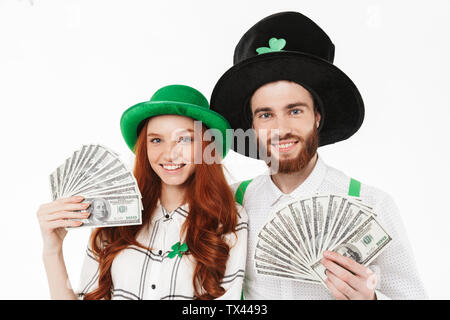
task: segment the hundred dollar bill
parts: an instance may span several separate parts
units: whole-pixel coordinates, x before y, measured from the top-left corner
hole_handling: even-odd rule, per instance
[[[133,183],[133,185],[120,188],[106,188],[102,190],[96,190],[91,193],[83,193],[83,196],[87,196],[92,197],[97,196],[114,195],[135,194],[139,194],[141,198],[142,198],[138,187]]]
[[[61,197],[62,193],[61,183],[64,181],[63,173],[65,164],[64,164],[60,166],[56,169],[56,174],[57,190],[58,198]]]
[[[101,181],[93,185],[86,185],[84,188],[80,189],[73,193],[73,195],[77,195],[77,194],[81,195],[94,192],[94,190],[97,190],[109,187],[118,187],[128,183],[132,181],[136,181],[134,175],[130,172],[126,172],[116,176],[112,177],[103,181]]]
[[[278,252],[269,245],[263,241],[260,241],[257,245],[255,252],[254,261],[256,271],[261,271],[261,269],[265,269],[265,271],[276,271],[280,273],[286,272],[287,273],[299,275],[303,278],[315,280],[314,276],[312,276],[311,271],[308,266],[296,263],[295,259],[289,259],[288,255],[285,251],[281,252]]]
[[[257,270],[257,273],[260,274],[270,277],[273,277],[279,279],[279,278],[283,278],[289,280],[296,280],[300,282],[313,283],[317,283],[317,281],[311,280],[306,279],[298,275],[283,273],[278,272],[261,270]]]
[[[281,244],[277,241],[278,237],[273,238],[274,233],[267,228],[262,230],[258,237],[259,241],[255,251],[255,260],[260,254],[261,251],[269,255],[278,260],[283,262],[292,264],[298,268],[306,271],[309,267],[308,263],[306,263],[294,248],[285,244]]]
[[[345,209],[339,219],[340,219],[339,224],[338,222],[337,227],[332,234],[331,241],[327,244],[327,248],[334,247],[334,245],[342,240],[342,238],[346,236],[350,230],[351,230],[358,224],[367,216],[372,215],[371,211],[366,210],[366,207],[363,207],[356,203],[355,202],[347,201]]]
[[[272,256],[263,251],[256,251],[255,254],[255,263],[266,264],[277,268],[281,271],[285,270],[297,274],[301,274],[310,279],[310,270],[306,267],[303,266],[300,268],[291,263],[288,259],[281,260]],[[258,268],[258,265],[255,266]]]
[[[63,197],[69,197],[75,195],[84,196],[84,201],[90,203],[89,212],[91,213],[88,219],[82,219],[82,227],[97,227],[120,226],[142,224],[142,212],[143,208],[142,197],[136,180],[132,171],[127,169],[125,165],[121,162],[117,153],[101,145],[82,145],[81,150],[76,150],[71,156],[50,175],[49,183],[53,200]]]
[[[105,166],[105,164],[110,162],[115,159],[113,154],[108,151],[104,150],[100,145],[94,145],[90,154],[86,154],[85,158],[80,166],[77,171],[75,176],[74,176],[68,191],[73,192],[77,190],[85,181],[95,175],[98,170]]]
[[[273,265],[260,262],[255,262],[256,270],[257,274],[269,275],[275,278],[289,280],[293,280],[303,282],[312,283],[316,283],[320,282],[316,279],[311,278],[311,276],[301,273],[295,272],[291,272],[287,270],[282,267],[278,267]]]
[[[308,249],[305,243],[306,241],[306,237],[305,232],[301,225],[299,225],[301,222],[297,220],[302,218],[298,217],[295,217],[295,211],[292,204],[288,204],[288,206],[281,210],[276,213],[276,217],[273,221],[279,223],[283,228],[287,236],[297,249],[297,251],[300,255],[302,259],[307,262],[310,261],[310,257],[308,253]],[[308,263],[305,264],[308,265]]]
[[[87,196],[93,194],[99,194],[116,190],[121,191],[126,188],[135,187],[133,188],[137,191],[134,193],[139,193],[140,195],[140,191],[136,184],[136,182],[132,181],[130,182],[128,182],[121,185],[103,188],[99,188],[92,190],[89,192],[85,192],[84,191],[83,196]]]
[[[142,224],[141,217],[141,209],[140,204],[141,200],[139,195],[122,195],[120,196],[113,196],[91,197],[85,198],[83,202],[91,203],[89,207],[86,211],[90,212],[90,216],[86,219],[73,219],[84,223],[80,227],[102,227],[141,224]]]
[[[301,199],[301,200],[290,203],[291,213],[293,214],[294,220],[296,223],[297,229],[303,231],[302,240],[303,244],[307,249],[307,254],[311,262],[315,260],[315,251],[313,237],[312,233],[314,229],[311,227],[312,211],[312,199]]]
[[[61,194],[64,194],[64,185],[68,171],[69,167],[69,164],[71,160],[70,158],[67,158],[64,163],[64,166],[61,173],[62,181],[61,190]]]
[[[82,190],[85,186],[90,185],[96,184],[96,183],[113,177],[129,171],[125,165],[121,163],[119,159],[115,159],[109,164],[108,164],[103,168],[99,170],[92,176],[81,183],[77,185],[77,190]]]
[[[347,257],[351,258],[360,264],[366,266],[378,256],[386,247],[390,243],[392,239],[389,235],[378,222],[373,215],[370,215],[360,224],[344,239],[331,250]],[[311,269],[321,281],[321,283],[325,285],[325,280],[327,277],[325,273],[326,269],[322,264],[321,258],[311,265]]]
[[[53,202],[54,201],[56,200],[58,196],[57,189],[57,180],[55,172],[54,171],[51,175],[50,173],[50,185],[52,197]]]
[[[83,145],[81,149],[77,151],[75,151],[73,156],[72,159],[72,163],[70,164],[69,175],[66,179],[67,180],[65,186],[64,190],[66,195],[69,193],[73,185],[77,183],[77,178],[79,173],[85,162],[87,155],[87,154],[92,152],[92,145]]]
[[[344,200],[344,197],[338,195],[330,194],[328,198],[328,202],[326,210],[326,215],[324,220],[324,224],[322,229],[321,242],[318,252],[323,252],[327,246],[328,240],[333,223],[339,211],[342,210],[341,206]]]
[[[63,191],[62,195],[64,196],[66,193],[73,174],[75,171],[75,165],[76,165],[79,158],[80,152],[79,150],[73,153],[72,157],[70,157],[70,160],[64,180],[62,184]],[[86,146],[82,146],[85,147],[86,149]]]
[[[336,218],[332,227],[326,247],[331,247],[335,244],[342,234],[343,231],[347,225],[352,219],[356,214],[359,207],[345,198],[345,202],[341,204],[343,205]]]
[[[339,243],[345,237],[358,225],[364,221],[370,215],[372,215],[370,213],[365,211],[366,210],[358,210],[349,223],[345,226],[343,230],[333,244],[330,244],[330,247],[334,247],[335,243]]]
[[[328,208],[329,198],[331,198],[327,195],[318,195],[312,197],[312,203],[313,231],[315,235],[314,242],[315,251],[317,254],[321,252],[320,249],[321,249],[323,238],[322,240],[323,234],[324,222],[326,218]]]

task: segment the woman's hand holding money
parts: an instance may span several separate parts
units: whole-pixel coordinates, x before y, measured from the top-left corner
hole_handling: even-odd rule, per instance
[[[43,204],[39,207],[37,213],[43,240],[43,254],[59,254],[62,250],[62,244],[67,232],[65,227],[76,227],[81,225],[82,221],[70,220],[73,219],[85,219],[89,216],[89,212],[74,212],[77,210],[85,210],[89,207],[89,203],[80,203],[84,198],[80,196],[75,196],[67,198],[61,198],[49,203]]]
[[[335,252],[325,251],[322,263],[327,270],[326,272],[327,278],[325,282],[330,291],[337,300],[376,300],[375,285],[376,281],[376,277],[374,272],[368,268],[358,263],[352,259],[341,255]]]

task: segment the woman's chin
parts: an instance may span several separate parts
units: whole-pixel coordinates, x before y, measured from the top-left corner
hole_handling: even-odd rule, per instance
[[[180,186],[184,184],[187,180],[187,177],[181,176],[167,176],[161,177],[161,179],[163,182],[165,184],[169,186]]]

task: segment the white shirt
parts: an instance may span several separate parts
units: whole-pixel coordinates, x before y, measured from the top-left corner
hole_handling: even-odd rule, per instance
[[[256,274],[254,267],[254,254],[258,233],[263,226],[271,209],[280,204],[299,197],[312,195],[316,193],[329,193],[348,194],[350,178],[340,171],[325,164],[323,160],[319,157],[314,169],[304,182],[289,194],[282,193],[267,173],[257,177],[249,184],[245,192],[243,205],[247,212],[249,219],[248,250],[244,288],[245,299],[333,299],[331,294],[322,284],[310,284],[289,280],[270,278],[263,275]],[[423,299],[427,298],[423,285],[419,278],[412,252],[399,212],[391,196],[380,190],[362,183],[360,192],[360,196],[362,200],[373,207],[378,220],[391,236],[393,240],[379,256],[370,264],[369,268],[376,272],[378,281],[376,292],[378,299]],[[231,185],[235,191],[239,183]]]
[[[188,212],[188,204],[183,205],[171,212],[167,212],[158,201],[157,209],[153,216],[151,223],[138,234],[137,240],[153,250],[147,250],[134,246],[130,246],[119,253],[112,263],[111,272],[113,285],[112,292],[112,299],[125,299],[129,300],[150,299],[194,299],[193,277],[195,265],[193,257],[188,254],[177,255],[173,258],[169,258],[168,255],[173,245],[180,241],[180,232]],[[238,223],[236,229],[236,238],[233,233],[225,235],[225,239],[231,247],[224,277],[221,285],[227,292],[218,299],[240,299],[241,295],[246,258],[248,223],[246,211],[236,202],[238,213]],[[76,294],[81,298],[87,293],[98,287],[98,264],[91,249],[88,245],[80,279],[80,285]]]

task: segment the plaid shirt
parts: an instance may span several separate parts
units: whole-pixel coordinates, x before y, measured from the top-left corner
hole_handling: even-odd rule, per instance
[[[112,299],[140,300],[145,299],[194,299],[193,279],[195,266],[195,261],[191,255],[183,253],[170,258],[169,254],[173,245],[180,241],[180,232],[188,212],[188,204],[183,205],[171,212],[167,212],[158,201],[157,208],[150,224],[139,233],[136,240],[152,249],[147,250],[134,246],[130,246],[119,253],[112,263],[111,272],[113,285],[112,292]],[[237,203],[238,213],[238,223],[236,229],[236,238],[233,233],[225,235],[225,240],[230,244],[231,248],[226,267],[226,271],[221,285],[227,291],[219,299],[240,299],[241,295],[246,259],[248,223],[246,211]],[[91,249],[88,245],[81,273],[79,290],[75,292],[81,300],[86,293],[98,287],[99,265]]]

